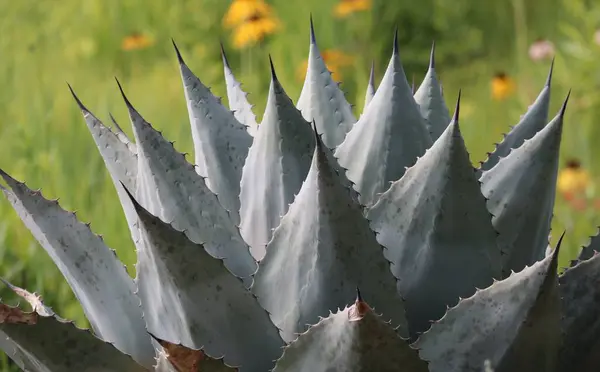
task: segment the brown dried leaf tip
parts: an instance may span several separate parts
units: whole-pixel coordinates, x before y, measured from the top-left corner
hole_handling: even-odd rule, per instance
[[[371,311],[371,309],[367,303],[363,301],[359,288],[357,286],[357,296],[354,304],[349,309],[348,313],[348,317],[349,321],[359,321],[364,317],[367,312]]]
[[[200,362],[204,357],[202,350],[194,350],[181,345],[175,344],[162,340],[158,340],[161,345],[164,349],[167,355],[167,358],[176,369],[180,372],[194,372],[199,371],[199,366]]]
[[[32,325],[37,323],[38,318],[38,314],[34,312],[30,313],[27,313],[18,308],[9,306],[4,304],[0,304],[0,323],[15,324],[25,324]]]

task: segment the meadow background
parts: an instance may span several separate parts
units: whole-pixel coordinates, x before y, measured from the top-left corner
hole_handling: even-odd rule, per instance
[[[462,89],[461,128],[474,165],[478,164],[526,110],[543,87],[553,55],[555,59],[550,117],[554,117],[569,89],[573,89],[566,115],[561,153],[561,166],[572,158],[581,161],[582,187],[558,192],[553,224],[552,245],[565,228],[567,233],[560,263],[566,265],[595,232],[600,221],[600,194],[594,183],[600,181],[600,92],[600,3],[592,0],[509,0],[496,1],[444,0],[397,1],[381,0],[304,0],[301,4],[286,0],[265,0],[271,11],[247,21],[236,28],[227,28],[223,20],[230,6],[247,0],[173,0],[169,1],[99,0],[48,2],[21,0],[0,2],[0,167],[50,198],[60,197],[62,207],[77,211],[77,215],[105,238],[134,276],[135,256],[127,225],[107,171],[68,88],[68,81],[89,109],[108,124],[110,112],[130,135],[128,115],[113,78],[118,76],[135,107],[181,151],[193,153],[189,123],[172,38],[176,41],[188,65],[213,92],[226,100],[219,41],[223,42],[236,77],[242,81],[260,121],[265,104],[269,81],[268,53],[272,56],[281,83],[295,102],[302,86],[302,67],[308,53],[309,13],[313,14],[318,43],[358,116],[362,110],[371,61],[378,83],[391,55],[394,26],[398,26],[401,58],[409,81],[414,78],[418,87],[427,69],[431,42],[436,41],[436,70],[443,83],[444,95],[452,112],[458,89]],[[62,316],[87,326],[83,314],[66,282],[43,249],[35,241],[5,200],[0,202],[0,277],[37,292]],[[531,46],[541,41],[553,51],[542,58],[529,55]],[[0,291],[3,300],[14,303],[14,298],[4,287]],[[3,371],[9,368],[6,359],[0,362]],[[503,72],[505,79],[494,78]]]

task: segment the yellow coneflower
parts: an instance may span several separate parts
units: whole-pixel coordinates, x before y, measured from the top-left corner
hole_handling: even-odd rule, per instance
[[[235,28],[233,38],[233,43],[236,48],[242,48],[248,45],[258,43],[267,36],[274,33],[278,29],[279,25],[277,19],[270,17],[263,17],[258,15],[254,15]]]
[[[223,19],[223,25],[227,28],[234,28],[242,24],[252,17],[268,17],[272,16],[272,7],[263,1],[265,0],[234,0],[228,9],[228,10]]]
[[[372,5],[372,0],[342,0],[334,7],[334,15],[339,18],[343,18],[353,13],[361,11],[365,11],[370,9]]]
[[[336,80],[342,80],[341,71],[344,68],[350,65],[354,62],[354,58],[352,56],[345,53],[339,50],[333,49],[329,50],[324,50],[321,54],[326,66]],[[305,77],[308,66],[308,62],[306,59],[298,68],[297,73],[297,77],[301,82]]]
[[[126,51],[137,50],[146,48],[154,44],[154,40],[151,36],[135,32],[128,36],[123,39],[122,44],[122,49]]]
[[[507,74],[503,72],[499,72],[493,77],[491,84],[491,89],[492,97],[496,100],[503,100],[510,96],[514,91],[516,86],[514,81]]]
[[[581,167],[581,163],[577,159],[572,159],[567,162],[566,167],[559,172],[557,183],[557,189],[567,200],[571,200],[578,195],[585,193],[590,184],[590,176],[586,169]]]

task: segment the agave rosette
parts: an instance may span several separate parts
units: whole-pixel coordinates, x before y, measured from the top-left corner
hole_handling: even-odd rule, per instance
[[[403,71],[396,39],[389,65],[376,90],[372,73],[363,113],[357,120],[337,83],[333,81],[319,53],[312,24],[307,76],[297,105],[286,94],[271,63],[272,79],[264,117],[259,126],[244,92],[223,55],[229,109],[192,73],[177,50],[195,149],[194,166],[139,114],[124,94],[135,138],[131,141],[116,123],[112,130],[89,111],[73,93],[116,187],[137,251],[136,279],[131,278],[112,250],[78,218],[1,170],[3,194],[57,265],[80,302],[92,328],[86,331],[59,317],[34,294],[6,283],[33,306],[31,313],[0,303],[0,347],[25,371],[278,371],[356,371],[443,372],[482,371],[485,364],[497,371],[590,371],[598,369],[600,295],[596,238],[562,276],[557,273],[558,248],[547,249],[566,101],[556,116],[548,122],[551,74],[536,101],[478,170],[472,167],[459,127],[459,100],[451,119],[436,75],[433,48],[428,72],[414,96]]]

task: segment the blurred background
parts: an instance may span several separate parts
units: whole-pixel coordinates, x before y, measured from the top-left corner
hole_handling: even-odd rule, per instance
[[[391,55],[394,26],[398,26],[401,58],[408,78],[418,86],[426,71],[432,40],[436,41],[436,70],[442,82],[448,106],[453,109],[458,90],[462,89],[461,117],[462,131],[474,165],[478,164],[526,110],[543,87],[553,56],[555,60],[550,118],[556,114],[569,88],[573,89],[566,116],[561,153],[561,167],[551,241],[553,245],[562,231],[567,230],[561,262],[565,266],[597,230],[600,211],[600,193],[596,187],[600,173],[600,124],[600,2],[592,0],[505,0],[501,1],[439,0],[402,1],[376,0],[306,0],[302,3],[285,0],[173,0],[169,1],[101,0],[47,2],[21,0],[0,2],[0,167],[34,188],[41,188],[48,198],[60,197],[62,207],[74,211],[108,242],[134,275],[135,252],[113,185],[65,82],[69,82],[89,109],[109,125],[109,112],[121,123],[128,124],[128,115],[113,78],[118,77],[136,108],[183,152],[193,153],[189,124],[180,77],[171,39],[177,42],[187,63],[206,85],[226,100],[219,41],[223,42],[236,77],[242,81],[260,121],[265,104],[269,81],[268,53],[272,55],[279,78],[292,100],[297,101],[303,81],[309,40],[309,15],[312,11],[319,45],[327,65],[341,85],[358,116],[362,110],[371,61],[378,83]],[[43,249],[35,241],[6,201],[0,202],[0,277],[37,292],[62,316],[87,326],[82,312],[66,282]],[[9,303],[14,298],[3,287],[0,293]]]

